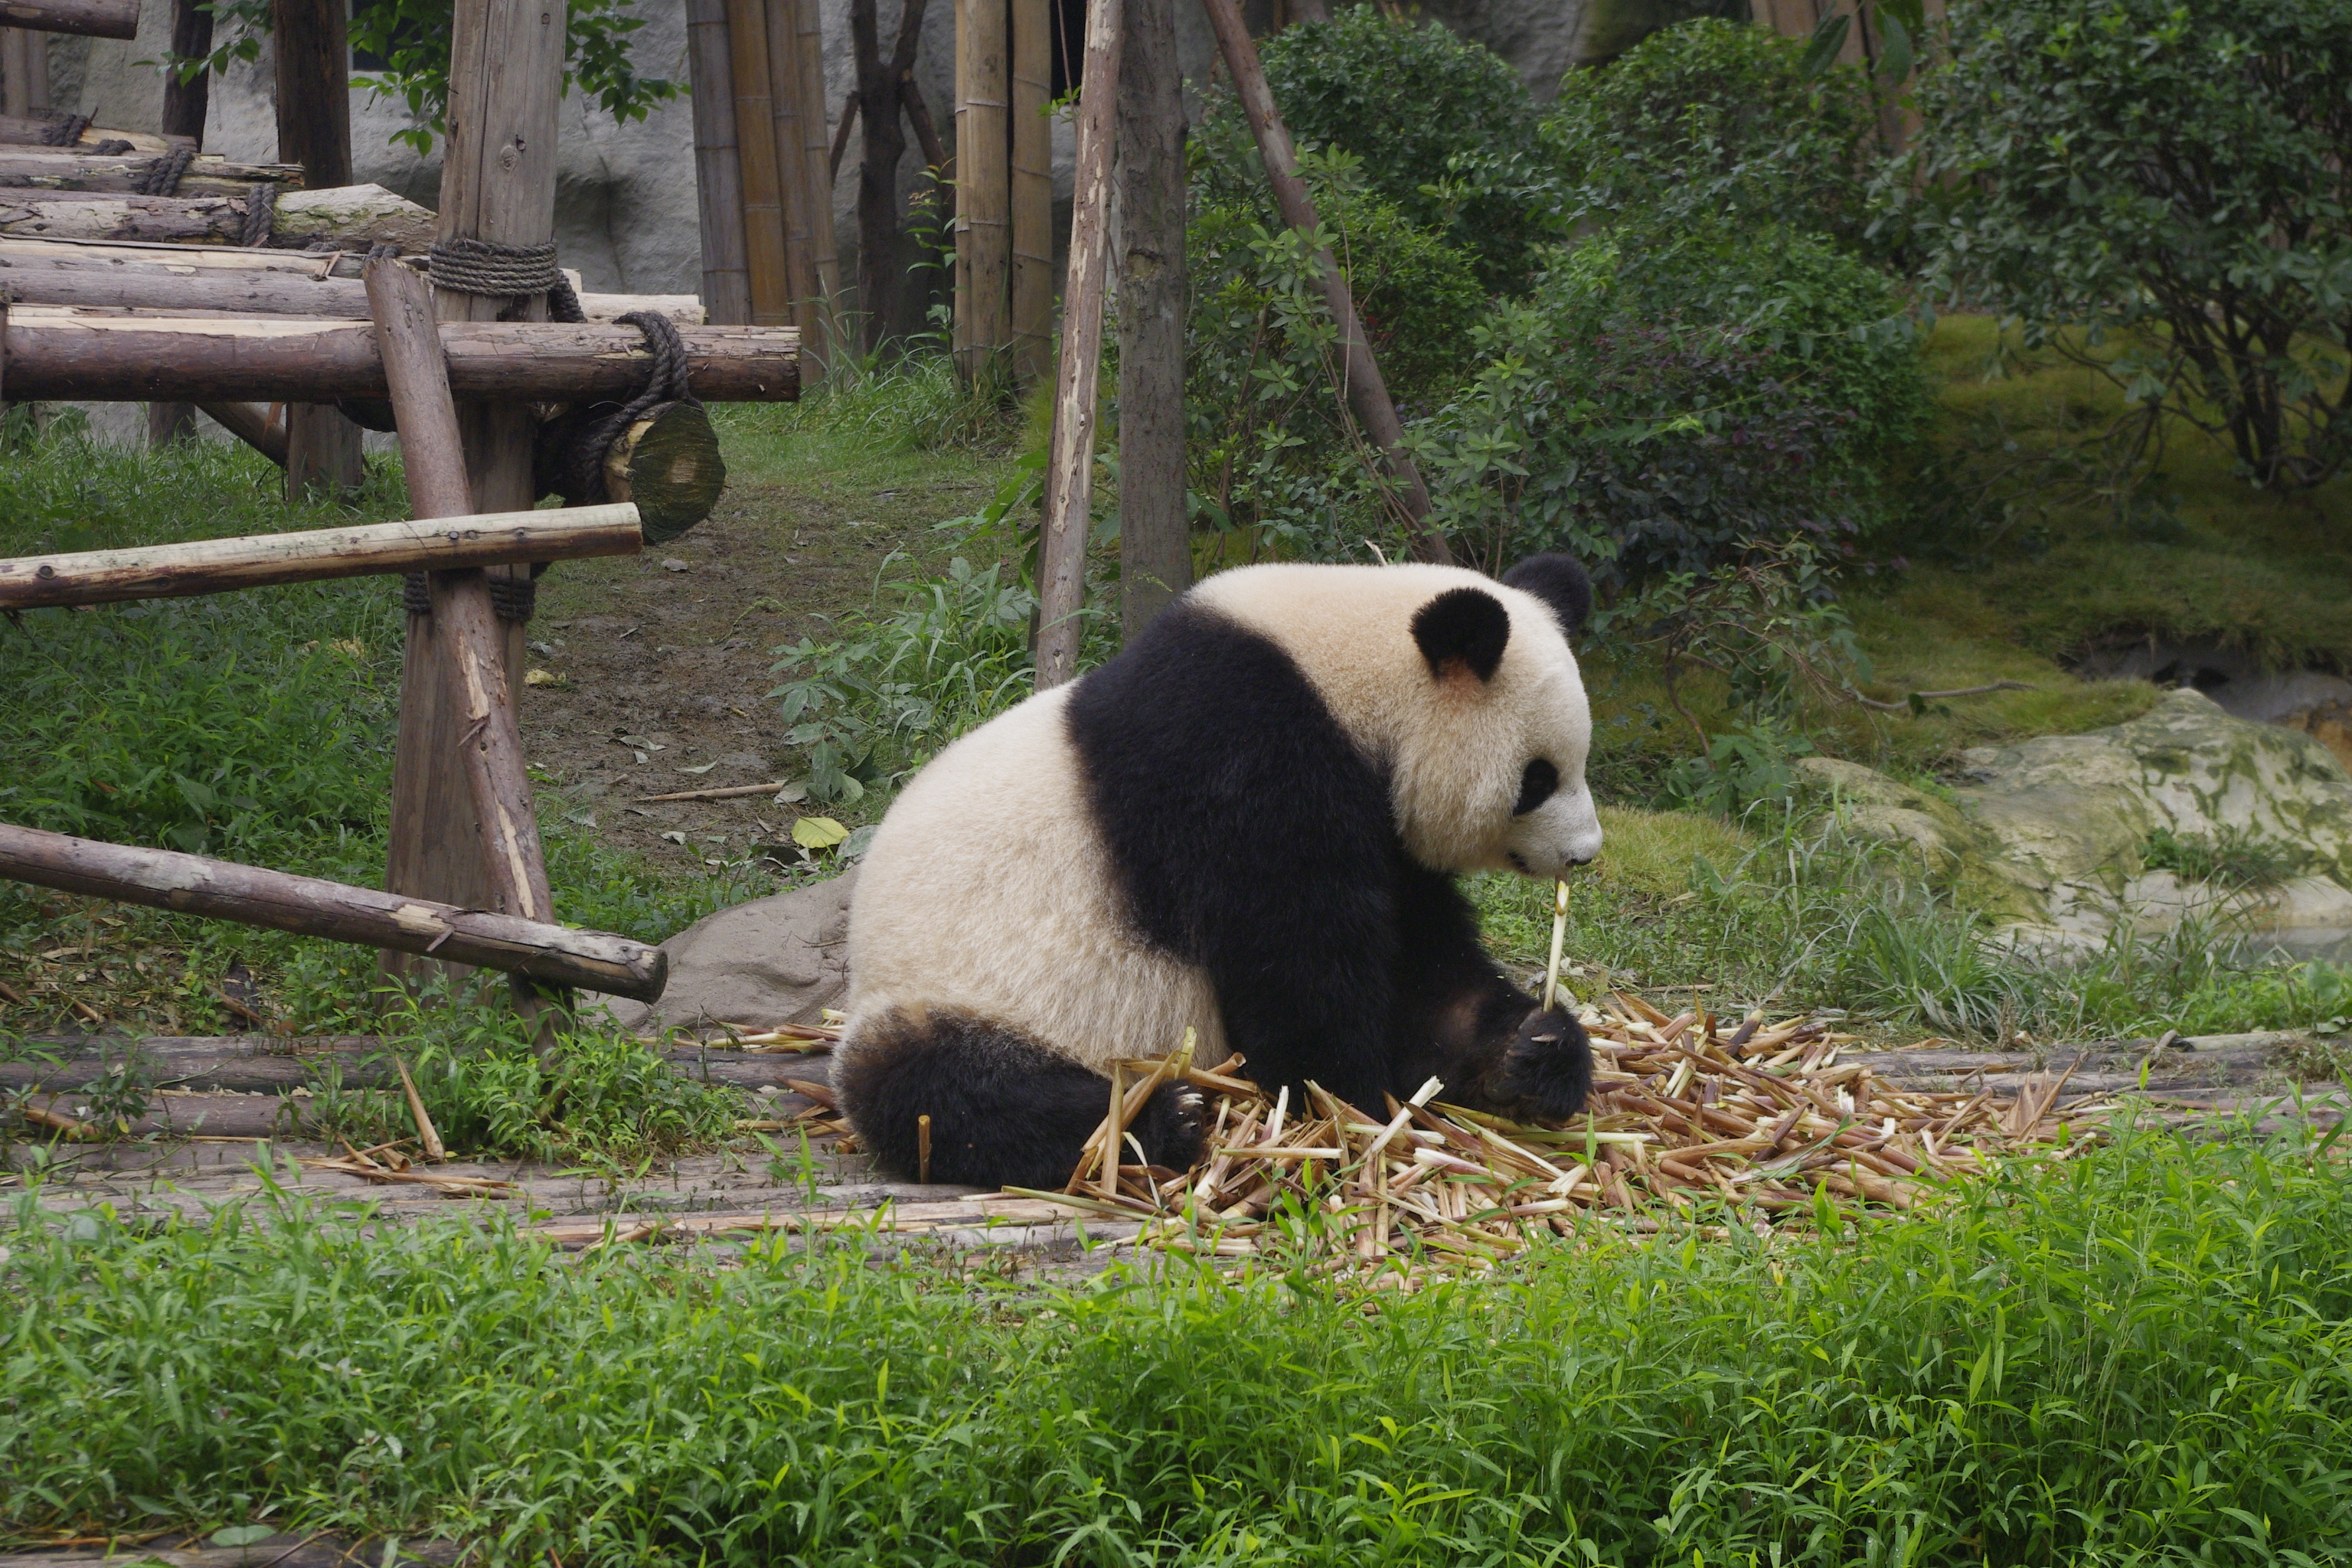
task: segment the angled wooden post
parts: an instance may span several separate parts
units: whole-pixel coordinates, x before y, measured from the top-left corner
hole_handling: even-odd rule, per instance
[[[1108,245],[1107,225],[1122,41],[1122,0],[1090,0],[1074,177],[1074,211],[1050,458],[1045,481],[1035,683],[1040,691],[1073,678],[1081,638],[1085,559],[1087,544]]]

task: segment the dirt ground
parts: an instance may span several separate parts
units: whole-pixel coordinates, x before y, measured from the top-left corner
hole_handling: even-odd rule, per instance
[[[787,839],[793,813],[761,796],[718,803],[642,803],[638,796],[794,777],[772,691],[780,682],[772,649],[828,632],[823,617],[867,604],[893,551],[927,562],[945,554],[948,538],[934,524],[977,510],[994,488],[992,466],[984,456],[860,452],[840,441],[722,429],[730,482],[714,515],[682,538],[637,556],[561,564],[541,579],[537,615],[529,629],[530,666],[556,679],[523,692],[523,731],[534,772],[561,796],[562,823],[612,847],[636,852],[665,870],[718,869]]]

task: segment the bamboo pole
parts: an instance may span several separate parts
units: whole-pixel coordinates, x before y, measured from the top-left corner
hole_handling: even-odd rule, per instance
[[[637,508],[627,503],[490,515],[450,514],[442,507],[415,521],[0,560],[0,611],[201,595],[271,585],[425,570],[457,570],[509,562],[584,558],[635,553],[644,546]]]
[[[1087,17],[1084,74],[1077,126],[1074,211],[1051,453],[1046,480],[1039,577],[1041,585],[1035,683],[1040,691],[1072,679],[1079,647],[1089,517],[1107,253],[1107,220],[1122,42],[1122,0],[1092,0]]]
[[[1357,420],[1381,453],[1392,489],[1391,495],[1411,534],[1414,554],[1423,561],[1450,564],[1452,554],[1443,535],[1426,523],[1431,500],[1418,470],[1403,443],[1403,431],[1357,314],[1348,280],[1326,247],[1316,255],[1330,314],[1339,329],[1343,393]],[[1296,230],[1312,234],[1319,226],[1319,216],[1298,170],[1292,143],[1271,93],[1255,48],[1234,0],[1202,0],[1240,103],[1255,134],[1285,223]]]
[[[959,0],[957,132],[959,363],[969,378],[1007,343],[1010,268],[1008,131],[1008,0]]]
[[[803,98],[798,0],[762,0],[772,110],[771,132],[780,183],[783,225],[788,301],[793,324],[799,328],[803,355],[812,373],[821,373],[817,339],[820,326],[811,218],[814,195],[810,186],[803,118],[811,111]],[[823,116],[821,100],[814,112]]]
[[[11,118],[39,121],[50,107],[46,34],[12,26],[0,29],[0,79],[5,79],[5,110]]]
[[[1051,122],[1045,115],[1050,100],[1052,0],[1011,0],[1012,66],[1010,145],[1010,326],[1013,372],[1025,384],[1046,374],[1051,362],[1054,300],[1052,211]]]
[[[826,95],[821,0],[797,0],[799,58],[802,79],[803,178],[811,197],[808,212],[812,267],[817,295],[814,320],[823,335],[814,359],[821,364],[829,363],[843,349],[836,310],[841,290],[835,218],[834,190],[827,131]]]
[[[771,92],[765,0],[728,0],[729,32],[743,192],[743,219],[752,321],[764,325],[791,321],[793,294],[786,251],[782,174],[774,133],[774,110]]]
[[[658,999],[667,979],[667,957],[661,950],[629,939],[191,855],[109,844],[20,826],[0,825],[0,877],[71,892],[504,971],[556,984],[587,987],[648,1002]]]
[[[732,90],[732,68],[724,0],[687,0],[702,272],[702,294],[712,322],[740,325],[751,321],[745,239],[743,231],[740,160]]]

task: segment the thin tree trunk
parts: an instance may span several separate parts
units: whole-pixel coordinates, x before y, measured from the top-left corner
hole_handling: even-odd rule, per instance
[[[1073,679],[1081,638],[1085,562],[1088,535],[1102,318],[1107,267],[1107,222],[1123,28],[1121,0],[1090,0],[1074,174],[1074,206],[1051,455],[1047,471],[1039,571],[1040,596],[1034,686],[1041,691]]]
[[[1327,249],[1318,252],[1315,262],[1323,278],[1328,306],[1339,330],[1343,392],[1358,422],[1381,452],[1393,489],[1391,496],[1407,524],[1414,554],[1423,561],[1450,564],[1452,554],[1443,535],[1425,522],[1431,501],[1415,463],[1403,447],[1402,426],[1358,317],[1346,277]],[[1298,170],[1294,148],[1267,84],[1256,49],[1244,24],[1236,0],[1202,0],[1243,110],[1257,142],[1285,224],[1310,234],[1319,226],[1319,217]]]
[[[1118,276],[1120,540],[1123,638],[1132,641],[1192,580],[1185,501],[1184,326],[1186,314],[1184,121],[1173,0],[1127,0],[1117,148],[1118,228],[1113,252]]]
[[[275,0],[276,102],[279,160],[303,165],[306,187],[314,190],[349,185],[352,173],[349,102],[350,68],[345,0]],[[289,500],[315,488],[341,495],[357,490],[362,476],[360,429],[331,405],[297,404],[289,405],[287,484]]]
[[[894,49],[887,60],[880,54],[877,0],[853,0],[850,16],[856,73],[856,107],[864,132],[858,192],[859,242],[858,298],[865,319],[864,343],[870,353],[897,327],[902,270],[898,253],[902,224],[897,180],[907,143],[901,122],[903,85],[913,66],[927,0],[904,0]]]

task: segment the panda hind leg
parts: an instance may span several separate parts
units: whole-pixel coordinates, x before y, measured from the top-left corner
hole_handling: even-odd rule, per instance
[[[1057,1189],[1068,1181],[1087,1140],[1103,1120],[1108,1102],[1109,1080],[1003,1025],[973,1015],[939,1010],[899,1009],[860,1023],[839,1061],[835,1088],[860,1145],[894,1174],[915,1179],[920,1168],[919,1117],[930,1117],[929,1177],[934,1183]],[[1184,1170],[1196,1163],[1205,1142],[1198,1093],[1170,1085],[1154,1093],[1129,1128],[1150,1163]]]

